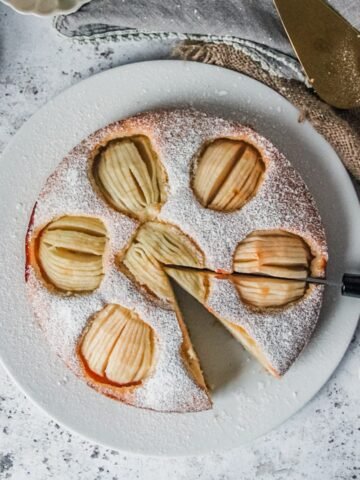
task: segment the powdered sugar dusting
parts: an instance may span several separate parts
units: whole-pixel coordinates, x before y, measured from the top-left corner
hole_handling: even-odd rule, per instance
[[[119,271],[113,262],[108,267],[108,271],[99,289],[90,294],[75,296],[64,296],[51,293],[47,289],[37,277],[34,271],[30,270],[28,285],[31,300],[35,313],[48,340],[54,349],[74,372],[81,376],[81,367],[75,352],[79,337],[91,316],[109,303],[116,303],[133,310],[147,323],[155,330],[157,339],[156,350],[156,368],[152,376],[147,379],[140,388],[130,391],[124,389],[115,395],[120,399],[140,407],[164,411],[173,411],[202,410],[208,408],[210,404],[206,393],[198,387],[189,375],[179,353],[182,342],[182,335],[175,312],[161,308],[141,293],[130,281],[126,276]],[[100,391],[114,395],[114,391],[104,386]]]
[[[168,175],[170,195],[160,214],[161,219],[175,224],[195,240],[206,255],[206,267],[212,270],[232,271],[233,256],[237,244],[254,230],[283,229],[299,235],[307,240],[314,253],[327,258],[327,251],[324,231],[318,211],[312,198],[303,181],[287,159],[268,141],[247,127],[199,112],[186,110],[153,112],[151,116],[129,119],[128,125],[139,127],[144,124],[151,133],[152,140]],[[257,194],[240,210],[230,213],[219,212],[204,208],[198,202],[191,188],[191,173],[200,151],[205,142],[224,137],[243,139],[252,144],[260,151],[266,164],[266,169],[263,182]]]
[[[114,256],[129,243],[138,226],[138,222],[112,209],[93,189],[88,172],[89,159],[94,149],[117,137],[141,134],[148,136],[168,176],[168,198],[158,218],[176,225],[196,242],[205,254],[207,269],[231,271],[234,252],[238,243],[253,230],[280,228],[302,235],[315,251],[327,257],[324,232],[316,207],[302,180],[289,163],[269,142],[246,127],[193,110],[168,110],[147,113],[110,125],[92,135],[78,146],[67,156],[48,180],[40,195],[35,210],[30,234],[56,218],[65,214],[94,216],[102,219],[107,229],[110,244],[105,255],[105,276],[99,288],[91,294],[66,297],[49,291],[33,269],[29,268],[28,287],[29,297],[37,317],[51,345],[65,362],[80,376],[81,371],[76,354],[78,340],[89,318],[108,303],[116,303],[133,310],[154,328],[157,339],[157,359],[155,371],[141,386],[131,389],[118,389],[117,398],[137,406],[163,411],[194,411],[209,408],[210,402],[206,394],[189,376],[179,351],[182,341],[182,336],[175,311],[161,307],[143,294],[115,265]],[[259,149],[267,166],[263,182],[256,197],[250,200],[241,210],[231,213],[222,213],[203,208],[196,199],[190,185],[192,168],[203,143],[219,137],[245,138]],[[295,305],[293,310],[286,309],[278,316],[254,314],[245,308],[224,281],[216,283],[210,301],[214,310],[219,309],[219,314],[230,315],[233,321],[244,322],[244,326],[262,345],[271,362],[282,372],[286,369],[309,337],[316,322],[322,290],[317,287],[307,296]],[[296,315],[306,318],[303,326],[298,322],[296,328],[292,325]],[[281,338],[284,351],[275,352],[276,338]],[[114,391],[103,387],[102,392],[114,395]]]
[[[34,214],[32,229],[42,227],[57,217],[64,215],[84,215],[98,217],[103,221],[107,229],[112,253],[115,253],[125,247],[138,225],[138,222],[110,208],[94,190],[90,181],[87,170],[89,152],[91,148],[92,142],[78,147],[59,165],[54,174],[49,177],[44,188],[39,197]]]

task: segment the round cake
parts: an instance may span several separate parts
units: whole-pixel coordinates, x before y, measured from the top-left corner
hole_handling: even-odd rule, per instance
[[[91,135],[72,150],[48,179],[34,207],[26,240],[27,257],[26,280],[29,301],[50,345],[76,374],[101,393],[134,406],[166,412],[195,412],[211,408],[211,402],[202,371],[172,289],[170,278],[196,298],[275,376],[282,376],[297,358],[309,340],[316,325],[322,302],[323,286],[305,282],[308,276],[324,277],[327,258],[326,240],[321,220],[314,201],[300,176],[285,157],[267,140],[248,127],[192,109],[171,109],[146,112],[109,125]]]

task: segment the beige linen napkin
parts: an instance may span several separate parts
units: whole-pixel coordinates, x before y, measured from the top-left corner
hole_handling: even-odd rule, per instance
[[[360,109],[341,111],[330,106],[321,100],[312,89],[307,87],[304,82],[298,80],[285,78],[275,72],[263,68],[263,65],[252,56],[248,55],[244,50],[228,44],[186,41],[176,46],[173,53],[176,58],[198,61],[231,69],[240,72],[253,78],[272,88],[283,96],[299,109],[299,122],[303,121],[305,118],[311,122],[314,127],[333,147],[350,173],[360,182]]]

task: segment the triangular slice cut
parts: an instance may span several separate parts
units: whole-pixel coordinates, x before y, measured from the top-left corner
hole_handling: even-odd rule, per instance
[[[165,308],[174,310],[182,332],[183,340],[180,352],[184,363],[188,371],[200,387],[207,391],[200,364],[191,342],[190,337],[184,322],[171,285],[164,269],[164,265],[171,262],[180,265],[189,265],[195,268],[204,268],[204,255],[192,240],[183,233],[176,226],[156,221],[143,224],[138,230],[129,248],[119,256],[121,270],[150,294],[150,298],[160,301]]]
[[[304,348],[311,336],[317,322],[321,306],[323,290],[323,285],[311,285],[301,281],[259,277],[246,275],[221,275],[207,271],[197,271],[192,269],[167,267],[165,272],[178,283],[185,290],[202,303],[265,368],[274,376],[281,376],[286,372]]]
[[[225,327],[244,347],[247,350],[269,371],[276,376],[276,372],[272,368],[270,364],[257,345],[253,338],[248,334],[244,328],[236,324],[231,321],[216,315],[216,313],[210,309],[207,303],[207,299],[212,278],[219,277],[219,279],[224,278],[224,276],[213,274],[215,273],[202,271],[196,272],[191,269],[183,269],[168,267],[165,272],[186,291],[194,297],[212,313],[216,316]]]

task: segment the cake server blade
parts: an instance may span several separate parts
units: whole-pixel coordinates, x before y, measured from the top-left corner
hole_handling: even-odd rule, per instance
[[[305,281],[308,283],[340,288],[342,296],[350,296],[360,298],[360,274],[354,274],[344,273],[341,282],[333,282],[323,278],[315,278],[309,276],[303,279],[285,278],[281,278],[288,281]],[[267,278],[275,278],[268,275],[258,274],[250,274],[251,276]],[[234,272],[233,275],[249,275],[236,272]]]
[[[351,296],[360,298],[360,274],[354,274],[344,273],[341,282],[336,282],[330,281],[324,278],[317,278],[309,276],[305,278],[301,279],[289,278],[283,277],[282,279],[289,281],[305,281],[308,283],[340,288],[341,290],[341,294],[345,296]],[[267,278],[275,278],[268,275],[260,274],[250,274],[251,276]],[[236,272],[234,272],[233,275],[249,275]]]
[[[274,276],[258,273],[240,273],[242,272],[225,273],[215,272],[208,269],[199,269],[192,267],[178,266],[169,264],[164,267],[174,268],[180,270],[191,270],[195,272],[206,272],[225,279],[231,276],[249,276],[259,278],[275,278],[290,281],[303,281],[312,284],[316,284],[331,287],[340,288],[342,295],[360,298],[360,274],[353,274],[347,273],[343,274],[341,282],[336,282],[330,281],[324,278],[317,278],[309,276],[302,278],[272,277]]]
[[[329,104],[341,109],[352,108],[360,106],[360,33],[336,11],[323,0],[273,0],[290,41],[308,77],[309,81],[322,99]]]
[[[309,283],[326,285],[327,286],[336,287],[341,289],[341,294],[345,296],[351,296],[360,298],[360,274],[354,274],[344,273],[341,282],[333,282],[325,279],[321,279],[309,277],[305,280]]]

